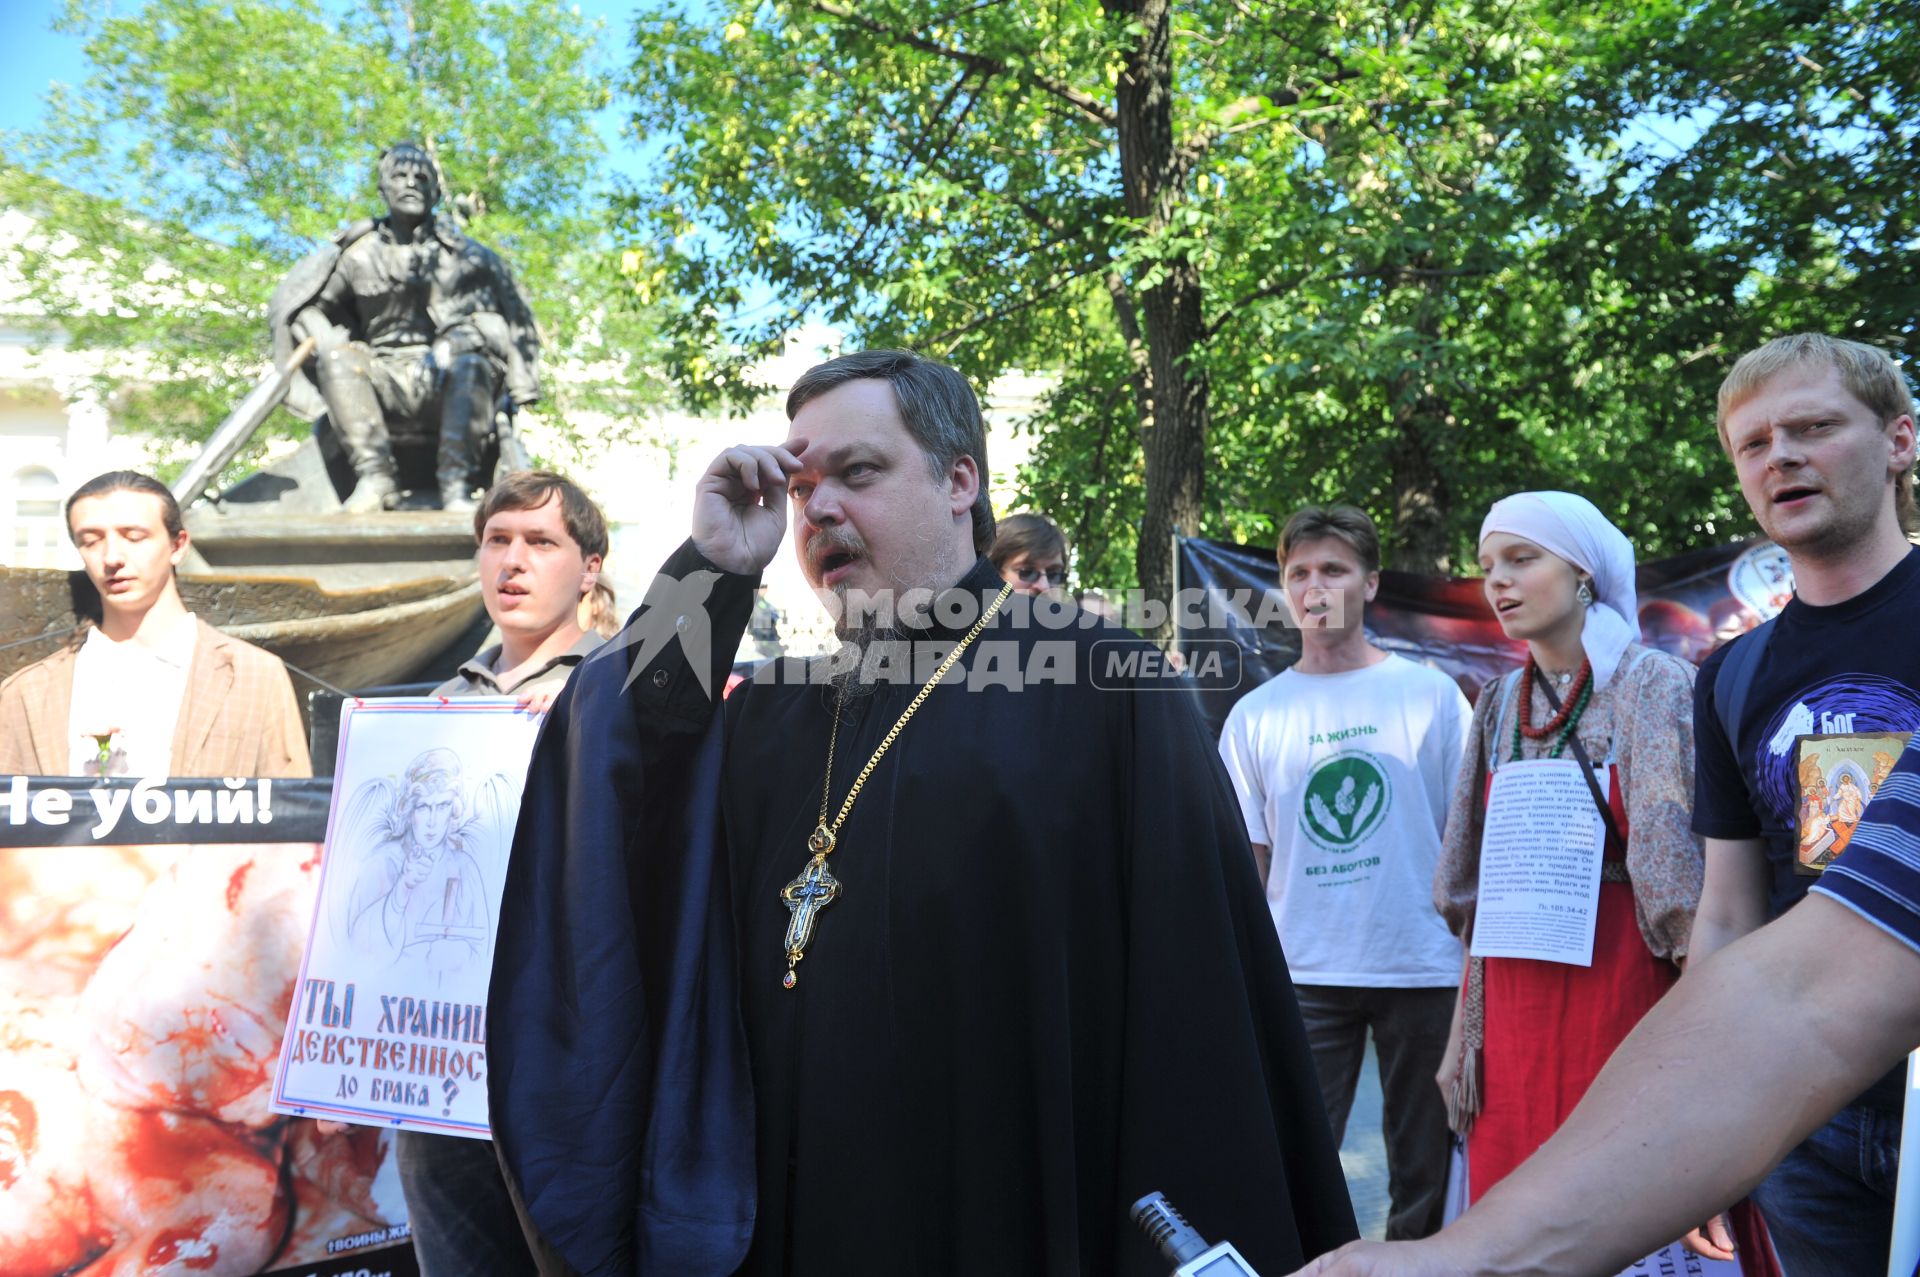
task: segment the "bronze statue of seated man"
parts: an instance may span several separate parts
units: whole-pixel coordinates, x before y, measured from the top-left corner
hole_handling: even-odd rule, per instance
[[[438,439],[435,472],[441,509],[473,511],[472,477],[502,394],[516,407],[538,400],[538,333],[530,309],[501,257],[434,212],[442,191],[433,159],[419,146],[404,142],[388,149],[379,160],[378,178],[388,215],[360,222],[297,267],[275,296],[276,344],[312,336],[318,345],[313,374],[328,416],[352,464],[357,483],[344,505],[350,513],[393,509],[401,499],[393,449],[394,439]]]

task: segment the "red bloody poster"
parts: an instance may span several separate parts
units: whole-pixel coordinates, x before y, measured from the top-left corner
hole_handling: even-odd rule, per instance
[[[317,882],[329,782],[132,781],[0,777],[0,1224],[0,1272],[13,1277],[185,1274],[409,1275],[416,1274],[387,1133],[366,1127],[323,1135],[314,1122],[273,1115],[268,1098]]]

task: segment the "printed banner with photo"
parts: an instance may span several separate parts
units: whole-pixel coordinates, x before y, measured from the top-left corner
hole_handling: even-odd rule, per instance
[[[1777,614],[1791,596],[1794,583],[1785,552],[1770,542],[1758,539],[1641,564],[1635,577],[1644,642],[1698,664],[1717,646]],[[1486,682],[1521,664],[1525,645],[1507,638],[1487,603],[1480,579],[1383,571],[1378,596],[1367,608],[1367,629],[1377,645],[1449,673],[1472,700]],[[1256,628],[1231,615],[1177,612],[1179,650],[1187,653],[1226,640],[1241,648],[1240,677],[1230,686],[1196,679],[1192,689],[1203,716],[1218,733],[1236,700],[1299,659],[1298,631],[1282,622]],[[1274,549],[1190,538],[1176,540],[1177,585],[1181,589],[1207,589],[1257,598],[1280,588]]]
[[[410,698],[345,702],[322,874],[282,1049],[272,1104],[276,1112],[482,1138],[489,1135],[486,1088],[486,1004],[499,902],[526,770],[542,716],[521,711],[511,698]]]
[[[270,1111],[271,1079],[318,879],[329,781],[165,780],[0,777],[0,1184],[0,1271],[18,1277],[93,1277],[132,1272],[192,1272],[217,1277],[270,1273],[286,1277],[417,1277],[388,1133],[363,1127],[332,1135]]]

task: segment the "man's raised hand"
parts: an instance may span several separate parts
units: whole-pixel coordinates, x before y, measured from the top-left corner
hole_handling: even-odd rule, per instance
[[[707,560],[727,572],[745,575],[757,574],[773,559],[785,534],[788,479],[802,466],[796,454],[805,448],[805,440],[791,440],[789,446],[734,446],[718,455],[697,482],[692,527],[692,542]]]

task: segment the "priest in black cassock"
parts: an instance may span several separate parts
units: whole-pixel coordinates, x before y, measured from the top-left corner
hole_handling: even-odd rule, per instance
[[[584,664],[555,708],[536,749],[510,870],[490,1006],[493,1119],[502,1155],[538,1226],[580,1273],[1160,1274],[1167,1266],[1126,1219],[1130,1202],[1161,1189],[1209,1239],[1230,1239],[1260,1272],[1281,1273],[1356,1236],[1353,1215],[1280,950],[1232,793],[1211,740],[1188,702],[1126,659],[1142,641],[1063,602],[1007,595],[991,565],[984,426],[973,390],[954,370],[902,351],[847,355],[810,370],[791,391],[786,445],[727,449],[698,480],[692,539],[668,561],[625,635]],[[829,662],[781,665],[715,700],[765,568],[783,540],[790,509],[803,572],[836,613],[845,649]]]

